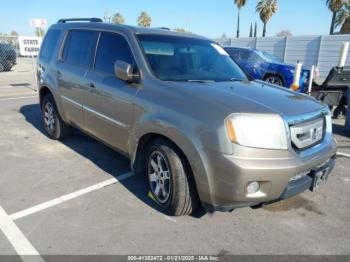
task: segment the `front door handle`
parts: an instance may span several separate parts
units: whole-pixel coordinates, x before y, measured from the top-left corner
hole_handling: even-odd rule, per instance
[[[96,88],[95,84],[93,83],[89,83],[89,87],[92,88]]]

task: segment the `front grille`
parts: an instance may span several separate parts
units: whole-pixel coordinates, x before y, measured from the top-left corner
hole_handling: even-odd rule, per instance
[[[301,123],[295,124],[290,126],[291,140],[293,147],[299,150],[303,150],[309,148],[322,142],[326,131],[326,122],[324,117],[320,117],[313,120],[305,121]]]

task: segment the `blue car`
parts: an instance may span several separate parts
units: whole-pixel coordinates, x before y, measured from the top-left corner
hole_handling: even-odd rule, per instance
[[[228,47],[224,49],[230,54],[230,55],[240,66],[243,70],[253,78],[262,80],[273,84],[290,88],[293,83],[295,69],[295,65],[284,64],[281,60],[270,53],[265,51],[245,48]],[[308,80],[310,71],[303,68],[302,71],[299,86],[298,92],[307,92]]]

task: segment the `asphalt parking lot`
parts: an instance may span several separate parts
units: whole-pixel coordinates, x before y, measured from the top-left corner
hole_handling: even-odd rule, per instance
[[[309,254],[316,255],[350,254],[350,158],[343,156],[339,157],[334,171],[327,184],[323,186],[315,193],[307,192],[294,198],[257,209],[245,208],[226,213],[205,214],[202,210],[190,217],[169,217],[162,213],[147,195],[148,190],[144,178],[135,176],[131,173],[128,160],[95,140],[79,132],[61,142],[53,141],[46,137],[43,130],[37,96],[33,86],[32,64],[30,59],[21,59],[13,71],[0,74],[0,255],[14,255],[24,250],[32,254],[50,255],[89,254],[207,254],[216,255],[239,254]],[[334,126],[340,152],[350,155],[350,134],[344,131],[342,121],[337,121]]]

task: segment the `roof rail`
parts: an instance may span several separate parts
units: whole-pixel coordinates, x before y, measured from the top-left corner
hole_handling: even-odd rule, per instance
[[[103,22],[103,20],[99,18],[71,18],[69,19],[62,19],[58,20],[57,24],[58,23],[75,22],[85,21],[88,22]]]

